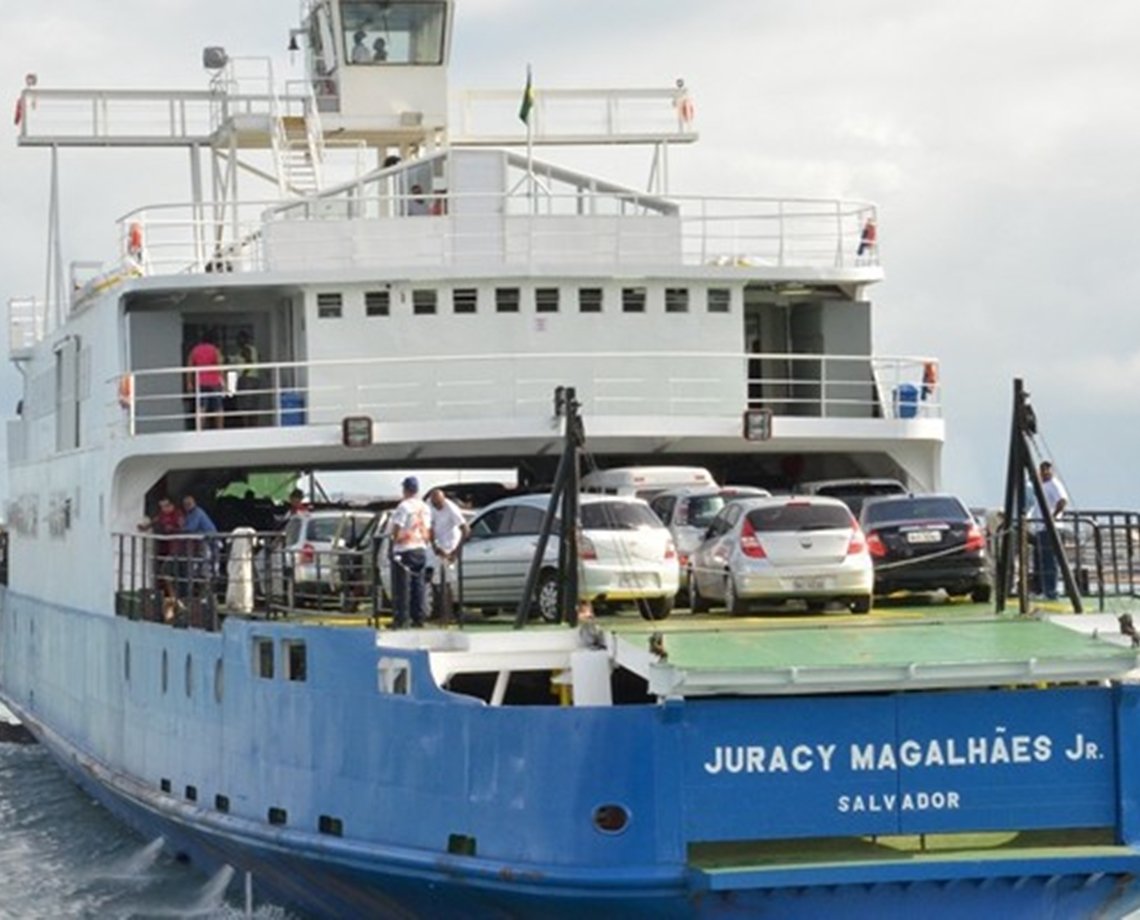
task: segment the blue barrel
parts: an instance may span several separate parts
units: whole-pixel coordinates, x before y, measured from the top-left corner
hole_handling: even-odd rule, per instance
[[[281,426],[301,426],[305,424],[305,398],[303,392],[283,390],[280,394]]]
[[[919,389],[915,384],[903,383],[896,387],[893,394],[895,417],[903,419],[911,419],[916,417],[918,413]]]

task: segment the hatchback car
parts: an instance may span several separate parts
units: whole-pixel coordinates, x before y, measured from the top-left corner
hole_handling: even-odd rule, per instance
[[[580,597],[601,605],[635,602],[645,619],[662,619],[670,614],[679,581],[679,570],[674,542],[666,528],[643,500],[633,498],[584,494],[580,496]],[[511,607],[519,603],[537,544],[549,495],[534,494],[508,498],[487,507],[471,523],[471,535],[463,547],[458,571],[463,605],[483,609]],[[557,574],[558,542],[554,538],[548,542],[536,590],[536,612],[547,621],[558,620],[559,583]]]
[[[733,614],[745,612],[752,603],[803,600],[810,610],[822,610],[829,601],[847,604],[856,614],[870,611],[874,573],[863,535],[846,504],[834,498],[798,496],[776,498],[743,499],[729,503],[718,513],[692,558],[690,572],[693,612],[703,612],[718,602]]]
[[[292,607],[296,602],[321,602],[338,599],[345,586],[343,556],[374,516],[371,512],[329,509],[307,512],[291,516],[287,521],[283,533],[268,546],[268,593],[271,599],[283,601]]]
[[[765,489],[747,486],[689,487],[669,490],[654,497],[650,502],[650,507],[670,531],[677,549],[680,564],[681,582],[678,599],[687,599],[689,594],[688,572],[692,555],[703,539],[713,519],[728,502],[744,498],[766,497],[771,494]]]
[[[943,589],[950,595],[969,595],[975,602],[984,603],[991,599],[992,583],[985,532],[961,500],[949,495],[919,495],[868,500],[862,511],[861,521],[875,567],[875,593],[883,595],[899,591],[931,591]]]

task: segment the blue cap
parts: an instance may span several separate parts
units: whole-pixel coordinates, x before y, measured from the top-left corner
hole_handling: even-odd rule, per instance
[[[414,476],[410,476],[403,479],[402,486],[403,490],[414,493],[418,493],[420,485],[418,479]]]

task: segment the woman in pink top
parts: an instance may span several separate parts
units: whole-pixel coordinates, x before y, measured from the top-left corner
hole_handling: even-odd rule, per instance
[[[196,395],[197,417],[197,428],[201,429],[205,418],[205,427],[221,428],[224,390],[223,369],[223,357],[218,347],[216,334],[211,330],[204,334],[201,341],[191,349],[187,362],[188,366],[193,369],[188,375],[187,386]]]

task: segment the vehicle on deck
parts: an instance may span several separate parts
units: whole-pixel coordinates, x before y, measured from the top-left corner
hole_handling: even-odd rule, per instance
[[[600,607],[627,603],[636,604],[645,619],[662,620],[671,612],[679,581],[679,569],[673,537],[644,501],[630,497],[586,495],[580,496],[580,596]],[[471,535],[464,546],[458,568],[463,605],[477,608],[511,608],[519,604],[537,544],[549,495],[524,495],[505,499],[488,507],[471,522]],[[558,620],[557,539],[549,539],[536,589],[535,610],[544,621]]]
[[[689,595],[688,573],[691,556],[703,539],[712,521],[724,506],[730,501],[746,498],[770,496],[770,492],[761,488],[749,486],[700,486],[673,489],[660,493],[650,501],[650,507],[670,531],[677,549],[681,574],[681,586],[677,598],[687,600]]]
[[[937,494],[872,499],[865,503],[860,519],[875,568],[875,594],[884,595],[899,591],[931,591],[943,589],[950,595],[968,595],[977,603],[989,602],[992,591],[992,572],[986,546],[986,535],[976,518],[957,497]]]
[[[594,470],[581,478],[581,488],[582,492],[636,497],[647,501],[664,491],[680,488],[715,487],[716,482],[710,471],[702,467],[672,466],[637,466]]]
[[[754,604],[801,600],[813,611],[823,610],[828,602],[845,603],[856,613],[867,613],[872,605],[873,569],[862,532],[845,503],[834,498],[797,496],[770,498],[744,499],[728,503],[710,524],[706,537],[694,553],[690,565],[691,605],[694,612],[705,612],[715,604],[724,606],[730,614],[744,613]]]
[[[288,519],[282,535],[271,542],[266,551],[268,576],[267,593],[271,599],[288,607],[338,601],[342,593],[352,582],[351,576],[346,578],[345,556],[375,515],[366,511],[318,510],[295,515]]]
[[[889,478],[845,478],[839,479],[814,481],[800,484],[796,490],[799,494],[826,496],[839,499],[849,507],[853,515],[858,518],[865,501],[878,496],[901,495],[908,495],[908,490],[902,482]]]

